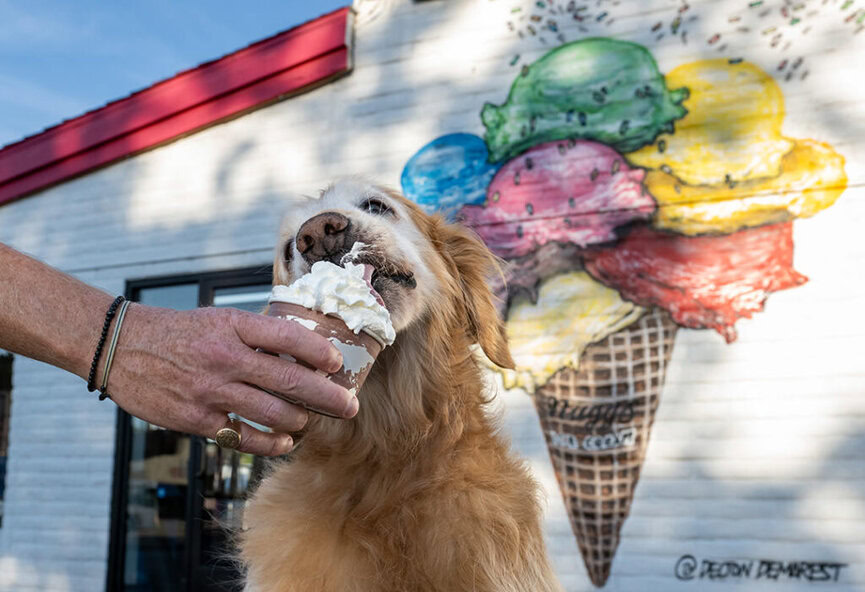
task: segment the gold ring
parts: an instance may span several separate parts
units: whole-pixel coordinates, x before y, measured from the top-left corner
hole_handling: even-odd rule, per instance
[[[216,443],[222,448],[231,449],[236,449],[240,446],[242,438],[241,432],[233,427],[224,427],[216,432],[215,439]],[[229,424],[233,426],[236,424],[236,420],[229,420]]]

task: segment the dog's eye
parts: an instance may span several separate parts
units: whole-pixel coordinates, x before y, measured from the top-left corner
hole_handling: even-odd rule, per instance
[[[392,209],[382,201],[374,198],[370,198],[363,202],[360,206],[361,209],[373,215],[383,215],[392,213]]]
[[[284,260],[286,263],[291,262],[292,258],[292,254],[293,240],[289,239],[286,243],[284,249]]]

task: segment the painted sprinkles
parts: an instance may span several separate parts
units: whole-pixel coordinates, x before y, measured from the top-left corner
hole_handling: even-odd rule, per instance
[[[816,17],[827,14],[837,14],[839,18],[835,22],[849,28],[850,34],[858,34],[865,30],[865,8],[856,7],[856,0],[783,0],[779,2],[768,2],[764,0],[750,0],[726,16],[726,21],[736,27],[725,30],[708,31],[702,40],[720,54],[748,46],[748,42],[736,41],[727,35],[741,36],[756,35],[769,49],[779,52],[776,70],[783,81],[804,80],[810,72],[803,67],[805,59],[797,48],[798,36],[809,34],[817,22],[832,24],[832,19],[817,21]],[[564,43],[594,34],[606,35],[619,16],[634,16],[624,11],[630,4],[612,0],[539,0],[526,7],[516,6],[510,9],[512,16],[506,23],[509,32],[516,34],[520,39],[538,42],[543,45]],[[689,27],[699,18],[687,0],[670,0],[671,4],[668,18],[651,22],[647,26],[657,44],[669,34],[684,45],[688,43]],[[509,59],[510,66],[516,66],[523,58],[523,53],[514,53]],[[587,126],[586,113],[577,113],[579,125]],[[743,57],[728,56],[729,64],[742,63]],[[604,97],[599,93],[593,97],[598,104],[604,103]],[[629,124],[623,123],[626,132]]]

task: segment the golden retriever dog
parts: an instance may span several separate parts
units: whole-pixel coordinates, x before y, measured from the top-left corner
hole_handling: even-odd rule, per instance
[[[374,265],[372,284],[390,311],[397,336],[395,343],[382,351],[359,394],[360,412],[351,421],[312,415],[289,460],[276,461],[248,502],[239,545],[251,592],[540,592],[561,590],[549,563],[542,533],[538,488],[523,462],[511,453],[487,407],[489,401],[473,347],[477,343],[492,362],[508,368],[513,365],[486,279],[498,269],[496,259],[469,230],[429,215],[394,191],[357,179],[345,179],[327,188],[319,198],[297,206],[283,223],[274,270],[274,283],[286,284],[309,271],[312,264],[322,259],[338,263],[357,241],[365,244],[357,261]]]

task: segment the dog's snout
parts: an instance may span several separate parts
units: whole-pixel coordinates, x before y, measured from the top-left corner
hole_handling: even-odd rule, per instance
[[[351,223],[349,218],[336,212],[324,212],[309,219],[299,229],[296,240],[297,249],[306,260],[311,263],[319,261],[332,259],[337,255],[341,256],[346,250],[346,236]]]

